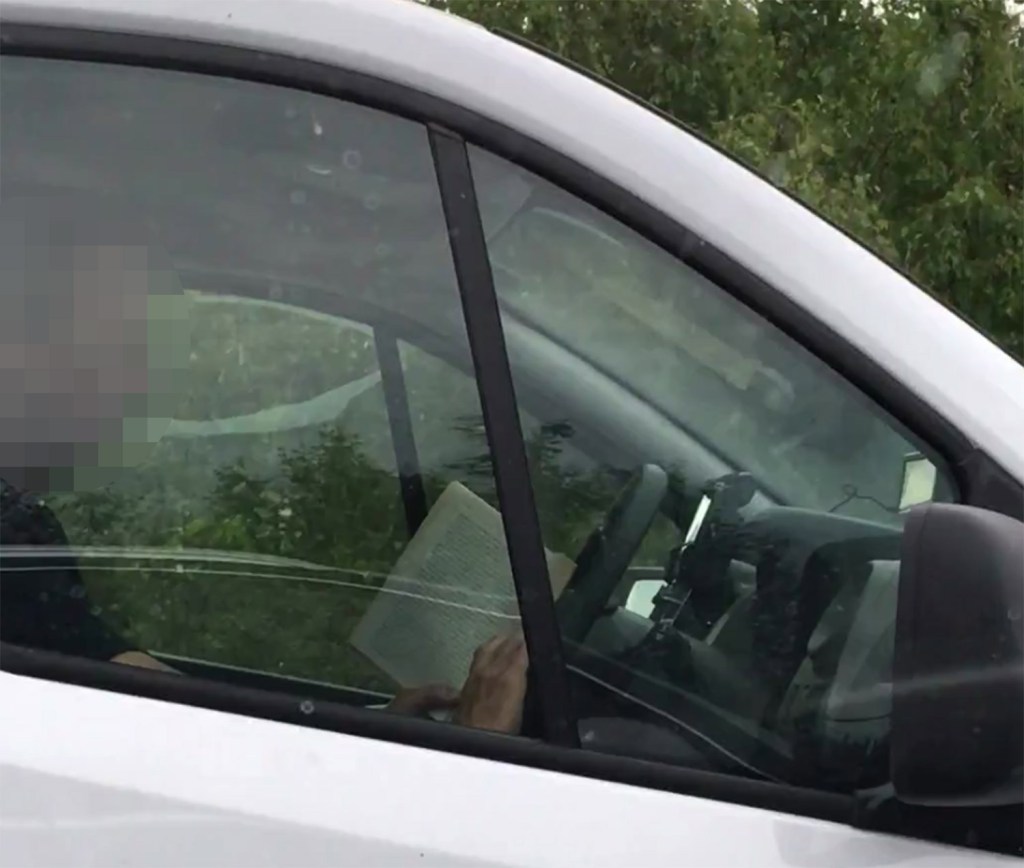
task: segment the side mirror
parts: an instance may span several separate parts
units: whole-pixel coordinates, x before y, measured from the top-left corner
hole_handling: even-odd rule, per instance
[[[893,674],[891,769],[895,794],[902,803],[926,806],[1008,806],[1024,802],[1024,660],[1022,633],[1024,609],[1024,523],[978,508],[944,504],[932,504],[911,510],[904,531],[899,584]]]

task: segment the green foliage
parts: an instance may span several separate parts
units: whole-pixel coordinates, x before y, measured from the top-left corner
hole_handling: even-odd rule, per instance
[[[354,439],[340,427],[328,428],[312,448],[283,455],[279,473],[266,479],[252,474],[242,461],[217,470],[208,517],[194,519],[184,529],[181,542],[187,547],[233,550],[282,556],[351,570],[387,572],[406,541],[405,521],[395,477],[365,460]]]
[[[601,75],[654,104],[750,164],[836,222],[963,313],[1019,358],[1024,354],[1024,62],[1022,19],[1001,0],[674,0],[428,0],[433,5],[495,29],[516,33]]]

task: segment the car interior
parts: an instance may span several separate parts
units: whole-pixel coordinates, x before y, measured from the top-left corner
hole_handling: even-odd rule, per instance
[[[556,607],[572,684],[571,703],[585,748],[842,792],[883,784],[886,778],[893,634],[901,516],[888,508],[883,522],[788,504],[773,481],[726,457],[711,443],[548,330],[509,294],[502,302],[507,346],[522,414],[571,432],[571,446],[614,475],[619,491],[574,555],[577,568]],[[369,333],[404,342],[474,379],[461,307],[445,252],[444,232],[423,242],[414,263],[415,280],[378,244],[376,261],[356,262],[368,242],[347,226],[346,246],[336,249],[297,228],[289,233],[300,247],[285,254],[261,244],[284,218],[266,204],[238,216],[225,201],[191,203],[154,228],[171,253],[183,285],[214,296],[269,302],[359,324]],[[180,669],[204,678],[363,706],[377,706],[388,697],[386,687],[337,683],[155,650],[155,654]],[[336,168],[296,167],[276,158],[294,144],[293,128],[311,122],[301,101],[286,125],[264,125],[264,147],[249,155],[286,202],[310,205],[303,219],[336,230],[344,220],[329,212],[335,189],[296,192],[294,170],[308,183],[336,174]],[[40,182],[74,189],[99,152],[107,169],[116,162],[101,146],[109,136],[86,123],[94,138],[81,165],[48,163],[46,154],[29,154],[19,163],[14,140],[4,163],[4,181],[25,190]],[[401,207],[386,211],[396,237],[415,236],[399,227],[433,214],[439,204],[422,190],[412,168],[407,184],[393,191]],[[345,417],[352,396],[333,392],[316,406],[297,401],[312,427]],[[672,528],[656,555],[636,560],[656,521]],[[366,209],[376,212],[372,178],[344,177]],[[367,113],[365,145],[341,155],[352,163],[373,155],[373,119]],[[388,383],[372,368],[354,396],[387,391]],[[632,591],[641,582],[656,587],[646,608],[631,605]],[[545,204],[544,221],[566,224],[578,218]],[[140,554],[177,570],[175,551]],[[394,466],[415,477],[414,455],[395,455]],[[508,288],[519,276],[497,263],[495,280]],[[222,131],[231,126],[213,108],[204,120]],[[512,190],[502,206],[522,207],[522,191]],[[290,422],[252,420],[246,424],[286,427]],[[202,177],[217,177],[216,165],[203,167]],[[515,216],[506,212],[495,221],[505,227]],[[528,713],[525,735],[537,737]],[[245,109],[245,95],[237,95],[236,110]],[[904,480],[893,480],[894,500]],[[148,178],[145,163],[132,170]],[[253,563],[250,572],[272,567]]]
[[[573,685],[572,701],[583,747],[766,779],[846,791],[884,782],[899,531],[890,525],[769,503],[750,474],[735,472],[704,476],[699,486],[683,484],[680,471],[710,459],[699,445],[676,430],[674,456],[661,466],[615,450],[599,410],[593,419],[572,419],[574,449],[608,448],[617,460],[622,492],[576,557],[578,567],[557,608]],[[370,707],[387,700],[386,690],[314,680],[153,651],[167,663],[202,678]],[[635,555],[658,517],[675,527],[675,543],[664,550],[660,564],[635,564]],[[566,404],[549,391],[534,402],[535,387],[520,392],[521,407],[546,419],[557,406],[565,423]],[[466,361],[437,330],[430,341],[422,322],[404,335],[459,364]],[[659,588],[650,612],[632,612],[627,602],[636,581],[654,582]],[[205,285],[226,285],[237,293],[242,281],[203,275]],[[331,312],[340,312],[338,295],[307,292],[305,298],[331,299]],[[145,556],[174,563],[176,555],[169,551]],[[636,459],[640,469],[630,474],[627,468]],[[389,323],[401,334],[401,319]],[[217,581],[214,565],[206,581]],[[250,563],[248,570],[273,569]]]

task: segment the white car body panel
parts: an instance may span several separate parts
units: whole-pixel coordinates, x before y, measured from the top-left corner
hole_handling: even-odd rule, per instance
[[[44,865],[265,866],[473,865],[478,866],[792,866],[847,865],[868,868],[896,863],[963,868],[1001,863],[1001,858],[853,830],[845,826],[712,801],[159,702],[3,674],[0,684],[5,711],[0,729],[0,864],[19,867]]]
[[[74,865],[301,865],[712,866],[977,866],[1017,860],[855,830],[843,825],[663,792],[0,673],[0,864],[13,866]],[[983,336],[837,230],[701,141],[616,94],[556,64],[465,22],[398,0],[315,2],[252,0],[4,0],[3,20],[55,24],[202,39],[316,60],[403,83],[496,119],[572,157],[692,229],[785,293],[875,360],[959,428],[1017,479],[1024,479],[1024,370]]]

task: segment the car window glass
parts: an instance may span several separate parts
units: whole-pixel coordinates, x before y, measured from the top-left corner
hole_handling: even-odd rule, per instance
[[[592,206],[520,168],[476,148],[470,151],[518,394],[528,394],[537,378],[538,358],[548,359],[550,387],[561,390],[566,413],[589,406],[593,425],[631,461],[632,478],[622,478],[576,557],[577,570],[556,603],[584,746],[719,771],[844,792],[884,783],[899,543],[905,508],[916,502],[951,498],[956,491],[940,459],[898,422],[799,345],[703,275]],[[641,569],[636,557],[646,547],[656,549],[651,568]],[[672,533],[654,529],[667,515]]]
[[[520,407],[520,417],[545,545],[551,550],[566,553],[578,550],[613,500],[624,478],[616,463],[601,454],[593,442],[589,442],[586,419],[567,419],[564,412],[556,414],[542,403],[531,404],[528,396],[526,405]],[[455,370],[451,364],[412,345],[402,345],[402,355],[409,392],[410,408],[421,467],[440,489],[457,478],[490,503],[497,503],[476,383],[467,372]],[[655,556],[656,548],[649,546],[637,556],[638,563]],[[667,535],[672,523],[662,516],[657,527]]]
[[[883,520],[898,503],[903,462],[913,447],[862,396],[842,386],[831,371],[819,365],[768,322],[752,315],[707,278],[587,204],[533,178],[531,198],[514,217],[499,223],[486,205],[490,198],[505,199],[505,194],[480,193],[498,289],[509,313],[533,326],[557,334],[562,343],[676,421],[730,463],[748,467],[777,497],[824,510],[842,504],[844,513]],[[493,157],[476,150],[473,167],[487,179],[501,176]],[[530,176],[508,165],[504,174],[524,185]],[[848,486],[855,484],[859,497],[848,498]]]
[[[419,375],[416,388],[431,396],[417,405],[438,441],[462,436],[446,406],[433,405],[472,373],[444,218],[425,126],[362,106],[254,83],[122,66],[4,57],[1,77],[4,289],[33,333],[21,337],[7,319],[4,385],[3,640],[103,660],[141,652],[195,677],[377,706],[401,689],[442,681],[461,688],[476,646],[518,624],[518,613],[498,510],[482,511],[489,561],[486,589],[473,565],[481,550],[454,548],[439,534],[418,543],[396,461],[395,421],[385,400],[387,341],[444,347],[451,364]],[[454,466],[424,506],[459,503],[470,472]],[[473,442],[481,461],[473,480],[490,476],[488,445],[482,435]]]

